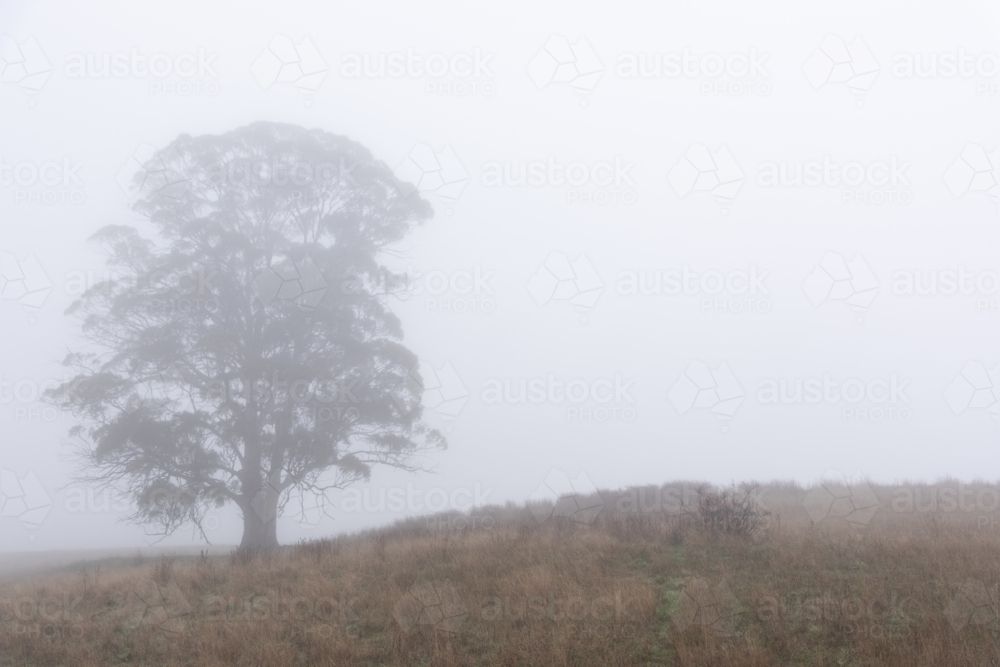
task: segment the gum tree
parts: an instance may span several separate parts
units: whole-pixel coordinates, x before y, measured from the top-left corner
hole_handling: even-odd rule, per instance
[[[136,509],[129,519],[154,526],[164,535],[189,522],[199,528],[208,510],[233,502],[243,515],[242,551],[277,548],[276,520],[293,496],[314,496],[322,507],[326,492],[368,477],[373,466],[383,465],[415,470],[418,453],[445,444],[442,435],[422,423],[416,358],[402,343],[402,327],[377,290],[384,254],[410,230],[433,215],[429,203],[397,186],[390,169],[362,146],[343,137],[289,125],[257,123],[220,135],[180,136],[168,147],[147,159],[135,176],[133,210],[143,218],[140,226],[108,226],[93,237],[107,254],[107,278],[89,288],[67,311],[79,318],[85,344],[64,359],[74,376],[49,393],[49,399],[81,419],[72,432],[80,444],[83,479],[128,496]]]

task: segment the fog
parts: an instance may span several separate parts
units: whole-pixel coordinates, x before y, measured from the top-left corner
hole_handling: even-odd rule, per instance
[[[69,429],[79,421],[41,400],[39,392],[71,376],[60,361],[82,345],[78,320],[63,311],[106,270],[90,235],[106,225],[146,225],[130,206],[132,174],[181,134],[215,136],[260,120],[318,128],[360,143],[431,203],[435,215],[397,244],[385,264],[414,278],[408,297],[391,301],[425,381],[424,420],[448,438],[448,448],[420,458],[428,473],[376,468],[370,480],[333,493],[325,515],[292,501],[277,523],[280,542],[340,534],[437,511],[558,494],[569,480],[576,491],[680,480],[815,480],[829,473],[892,481],[998,478],[998,243],[1000,60],[997,5],[988,2],[790,3],[331,3],[315,2],[31,3],[6,0],[0,7],[3,69],[0,189],[3,347],[0,356],[2,551],[139,547],[155,542],[144,527],[122,522],[129,506],[77,481]],[[205,534],[215,544],[237,544],[243,527],[237,509],[229,504],[206,517]],[[200,536],[183,526],[161,544],[198,545]]]

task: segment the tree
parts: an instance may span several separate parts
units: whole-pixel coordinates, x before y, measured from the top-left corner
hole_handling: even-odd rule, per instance
[[[181,136],[146,162],[134,178],[134,210],[144,218],[143,228],[108,225],[92,237],[107,252],[107,277],[88,288],[67,312],[79,316],[85,346],[64,359],[74,376],[49,393],[49,400],[82,420],[71,432],[81,444],[82,478],[130,497],[137,509],[128,519],[157,526],[163,536],[190,522],[198,528],[209,509],[234,502],[244,517],[242,551],[277,548],[276,519],[294,494],[313,494],[322,506],[327,491],[367,478],[376,464],[416,470],[416,455],[430,448],[446,446],[443,436],[421,422],[420,383],[415,356],[401,344],[402,327],[379,292],[385,253],[411,229],[433,215],[429,204],[414,193],[404,197],[389,168],[358,143],[318,130],[260,122],[221,135]]]

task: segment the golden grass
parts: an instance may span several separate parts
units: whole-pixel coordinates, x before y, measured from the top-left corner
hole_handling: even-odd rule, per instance
[[[889,487],[871,487],[879,510],[866,521],[851,508],[868,505],[856,494],[844,502],[788,484],[769,484],[760,498],[772,514],[770,523],[754,540],[718,533],[682,519],[673,500],[688,484],[599,494],[604,507],[596,519],[553,515],[551,506],[481,508],[472,515],[411,520],[349,538],[301,544],[270,556],[199,560],[189,563],[158,561],[127,569],[0,581],[0,664],[7,665],[689,665],[975,665],[1000,665],[997,586],[1000,581],[1000,512],[992,504],[993,485],[963,486],[949,481],[935,487],[906,485],[919,504],[906,505],[905,493]],[[817,515],[816,503],[831,505],[824,517]],[[966,502],[951,506],[949,489]]]

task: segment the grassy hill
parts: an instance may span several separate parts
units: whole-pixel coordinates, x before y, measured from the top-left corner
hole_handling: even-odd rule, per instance
[[[1000,514],[995,486],[946,481],[935,485],[817,487],[771,484],[751,492],[714,490],[685,483],[601,493],[526,506],[483,507],[470,514],[443,514],[339,539],[305,543],[265,556],[202,557],[190,563],[161,559],[139,565],[0,581],[0,664],[7,665],[763,665],[1000,665]]]

